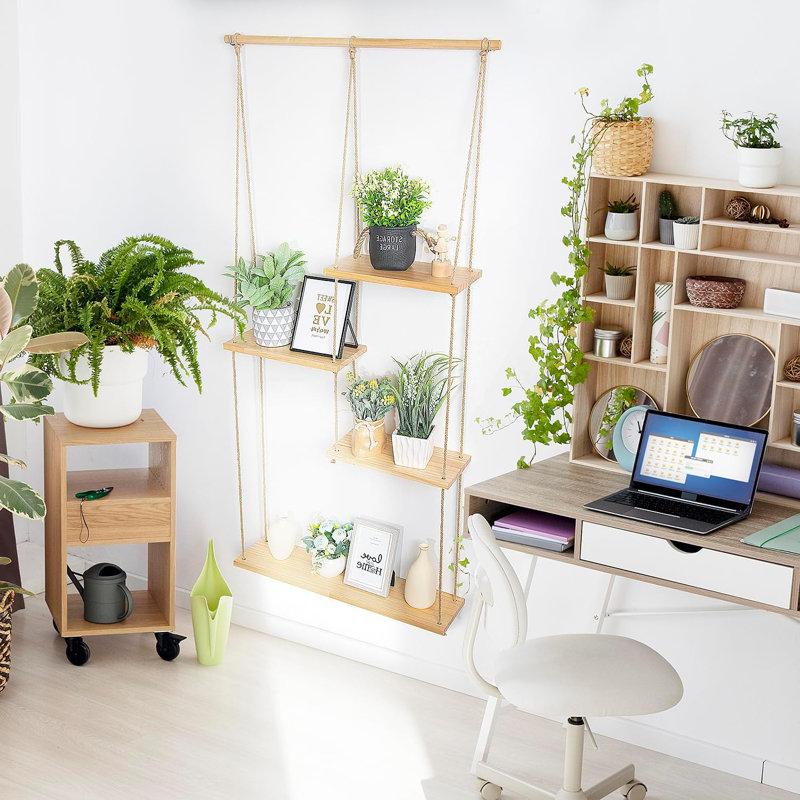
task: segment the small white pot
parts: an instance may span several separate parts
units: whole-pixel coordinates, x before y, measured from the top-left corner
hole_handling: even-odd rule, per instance
[[[739,172],[739,183],[743,186],[750,188],[770,188],[779,183],[780,171],[782,160],[782,148],[751,148],[737,147],[737,153]]]
[[[634,293],[636,277],[635,274],[622,276],[605,274],[604,276],[605,292],[608,299],[615,300],[626,300],[632,297]]]
[[[625,213],[607,212],[605,224],[605,236],[609,239],[617,241],[629,241],[637,238],[639,230],[639,215],[638,210],[630,213]]]
[[[97,397],[93,393],[91,384],[78,385],[64,382],[64,412],[67,419],[74,424],[92,428],[108,428],[124,426],[133,423],[141,416],[143,381],[148,369],[148,351],[137,347],[132,353],[123,352],[118,346],[106,346],[103,351],[103,357]],[[77,363],[75,373],[80,380],[91,379],[91,372],[86,356],[82,356]],[[62,355],[60,368],[66,374],[66,362]]]
[[[342,574],[345,568],[346,562],[346,556],[340,556],[334,559],[322,559],[320,565],[318,572],[319,576],[325,578],[331,578],[336,577]]]
[[[395,431],[392,436],[394,463],[399,466],[417,469],[425,469],[431,459],[434,447],[431,435],[428,439],[421,439],[400,435]]]
[[[286,514],[282,514],[275,523],[269,526],[267,541],[271,555],[277,560],[284,560],[290,557],[302,535],[302,526],[293,518]]]
[[[697,224],[687,224],[674,221],[673,226],[674,247],[678,250],[694,250],[698,248],[700,227],[699,223]]]
[[[279,347],[287,345],[291,342],[295,317],[295,309],[291,302],[281,308],[261,310],[253,309],[252,314],[253,329],[256,340],[259,345],[265,347]]]

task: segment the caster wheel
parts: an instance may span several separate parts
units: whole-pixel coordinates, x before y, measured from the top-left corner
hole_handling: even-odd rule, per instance
[[[171,661],[177,658],[180,653],[180,642],[186,638],[186,637],[170,633],[155,633],[156,641],[156,651],[160,658],[166,661]]]
[[[499,786],[490,782],[485,782],[480,790],[480,797],[484,800],[500,800],[502,792],[502,787]]]
[[[639,781],[632,781],[623,788],[623,796],[628,800],[645,800],[647,792],[647,787]]]
[[[81,637],[73,637],[66,640],[66,656],[68,661],[75,666],[83,666],[90,660],[90,649]]]

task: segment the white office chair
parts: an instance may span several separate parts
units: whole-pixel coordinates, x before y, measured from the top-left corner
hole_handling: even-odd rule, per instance
[[[535,800],[599,800],[619,788],[628,800],[644,800],[647,788],[635,778],[634,765],[629,765],[589,789],[583,789],[581,779],[586,718],[594,716],[631,716],[655,713],[675,706],[684,694],[680,677],[666,660],[648,646],[626,637],[596,634],[574,634],[550,636],[527,640],[527,611],[521,584],[505,555],[498,546],[489,524],[481,515],[471,515],[469,525],[477,567],[476,574],[477,596],[465,640],[464,655],[469,674],[486,696],[504,699],[525,712],[563,719],[566,723],[566,749],[562,789],[554,794],[491,767],[485,760],[474,764],[475,775],[484,781],[480,795],[487,800],[498,800],[503,787]],[[493,638],[503,647],[496,660],[495,685],[484,679],[475,666],[474,649],[484,605],[490,607]]]

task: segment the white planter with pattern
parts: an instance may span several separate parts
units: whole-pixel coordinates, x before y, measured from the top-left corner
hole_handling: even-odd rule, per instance
[[[432,438],[432,434],[428,439],[421,439],[400,435],[395,431],[392,435],[392,440],[394,461],[395,465],[417,469],[425,469],[431,459],[434,447]]]
[[[281,308],[263,310],[253,309],[252,314],[253,330],[256,341],[261,347],[279,347],[287,345],[291,342],[295,317],[295,309],[291,302]]]

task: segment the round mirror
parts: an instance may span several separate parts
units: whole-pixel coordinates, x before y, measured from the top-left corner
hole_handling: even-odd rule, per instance
[[[691,411],[698,417],[743,426],[751,426],[761,421],[770,412],[774,376],[775,358],[771,349],[763,342],[749,335],[741,334],[730,334],[716,338],[704,346],[691,363],[687,376],[686,392]]]
[[[613,434],[615,426],[622,415],[626,410],[634,406],[644,406],[658,409],[658,403],[646,392],[636,387],[624,385],[612,388],[603,393],[594,404],[589,417],[589,435],[595,451],[606,460],[613,461],[617,460],[613,452]]]

